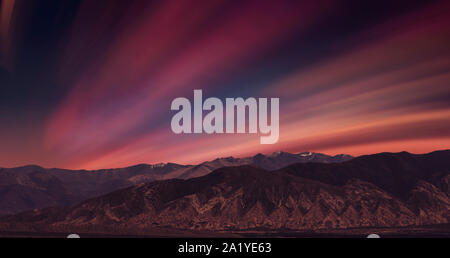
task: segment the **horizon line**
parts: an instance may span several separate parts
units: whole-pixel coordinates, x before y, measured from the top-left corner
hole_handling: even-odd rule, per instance
[[[261,154],[265,156],[269,156],[275,153],[287,153],[291,154],[296,155],[304,153],[321,154],[326,155],[331,157],[335,157],[341,155],[347,155],[356,158],[367,156],[382,154],[392,154],[407,153],[413,155],[425,155],[437,152],[445,151],[449,151],[450,149],[439,149],[430,152],[420,153],[414,153],[406,151],[392,152],[388,151],[372,153],[370,154],[366,154],[355,156],[348,154],[342,153],[334,155],[330,155],[325,153],[308,151],[291,153],[293,152],[279,151],[273,152],[269,154],[265,154],[260,152],[255,154],[251,156],[237,157],[230,156],[226,157],[219,157],[215,159],[203,161],[199,163],[195,164],[184,164],[172,162],[164,162],[149,164],[151,163],[140,163],[132,165],[121,167],[115,167],[96,169],[73,169],[57,167],[48,167],[36,164],[32,164],[22,165],[11,167],[6,167],[0,166],[0,169],[12,169],[29,167],[33,167],[33,166],[45,169],[57,169],[73,171],[86,171],[90,172],[106,170],[112,170],[129,168],[142,165],[153,166],[173,164],[183,166],[195,166],[200,165],[204,163],[220,159],[232,158],[239,159],[243,159],[257,156],[257,155]]]

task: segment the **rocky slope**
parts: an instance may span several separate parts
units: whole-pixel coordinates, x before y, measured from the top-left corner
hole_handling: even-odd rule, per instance
[[[0,168],[0,216],[27,210],[52,206],[69,206],[90,198],[106,194],[116,190],[135,185],[152,181],[176,178],[188,179],[205,175],[220,167],[250,164],[267,169],[277,169],[298,162],[318,161],[323,162],[340,162],[353,158],[347,155],[331,156],[316,153],[300,154],[278,153],[266,156],[261,154],[251,158],[221,158],[195,166],[191,165],[180,165],[171,163],[152,165],[143,164],[125,168],[91,171],[81,170],[47,169],[37,166],[29,166],[14,168]]]
[[[87,228],[95,226],[97,230],[108,227],[121,228],[153,228],[157,227],[196,230],[227,231],[271,230],[275,231],[378,227],[396,227],[444,224],[449,223],[450,215],[449,185],[450,177],[450,151],[443,151],[424,155],[414,155],[406,153],[393,154],[389,153],[359,157],[347,162],[336,164],[321,164],[317,163],[297,164],[275,171],[269,171],[251,166],[227,167],[219,169],[205,176],[186,180],[175,179],[148,183],[117,191],[101,197],[92,199],[70,208],[52,208],[27,212],[3,218],[3,227],[15,228],[19,225],[41,225],[50,229],[83,227]]]

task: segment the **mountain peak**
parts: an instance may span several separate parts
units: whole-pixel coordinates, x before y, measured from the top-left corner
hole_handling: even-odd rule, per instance
[[[285,152],[281,151],[276,151],[278,152],[274,152],[269,156],[271,157],[275,157],[280,156],[286,154]]]
[[[297,154],[303,157],[306,157],[311,156],[315,153],[311,152],[300,152],[302,153],[299,153]]]
[[[254,156],[253,157],[253,158],[258,159],[264,158],[267,156],[263,155],[265,154],[259,153]]]

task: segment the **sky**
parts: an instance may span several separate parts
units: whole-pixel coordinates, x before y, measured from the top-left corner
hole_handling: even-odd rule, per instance
[[[332,154],[344,153],[356,156],[381,152],[400,152],[425,153],[450,147],[450,1],[352,1],[346,0],[290,1],[168,0],[162,1],[132,0],[126,1],[92,0],[0,0],[0,167],[12,167],[31,164],[72,169],[92,169],[122,167],[143,163],[169,162],[191,164],[228,156],[240,157],[279,151],[297,152],[310,151]],[[193,89],[202,89],[204,98],[255,97],[280,98],[280,138],[276,145],[260,145],[259,136],[249,134],[175,135],[169,126],[174,112],[170,110],[172,100],[179,97],[193,99]]]

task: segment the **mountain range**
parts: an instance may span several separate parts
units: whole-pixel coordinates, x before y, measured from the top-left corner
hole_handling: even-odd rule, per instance
[[[36,229],[51,231],[60,231],[76,229],[89,232],[149,232],[153,230],[170,229],[193,231],[224,232],[276,232],[309,231],[366,228],[399,228],[419,226],[436,226],[449,234],[450,204],[450,150],[420,155],[405,153],[384,153],[358,157],[341,163],[323,163],[313,162],[292,164],[278,169],[270,170],[253,165],[231,166],[221,167],[206,175],[189,179],[169,179],[140,184],[87,200],[70,207],[57,207],[33,210],[2,218],[0,222],[0,229],[5,230],[17,229],[27,230]],[[288,155],[280,153],[268,158]]]
[[[90,198],[100,196],[127,187],[148,182],[175,178],[186,179],[207,175],[216,169],[223,167],[246,165],[250,165],[269,170],[278,169],[295,163],[314,162],[332,163],[341,162],[352,159],[349,155],[330,156],[318,153],[309,152],[294,154],[283,152],[277,152],[270,155],[259,154],[253,157],[241,158],[226,157],[202,163],[198,165],[181,165],[172,163],[151,165],[143,164],[125,168],[97,170],[93,171],[82,170],[48,169],[33,165],[14,168],[0,168],[0,216],[38,208],[54,206],[69,206]]]

